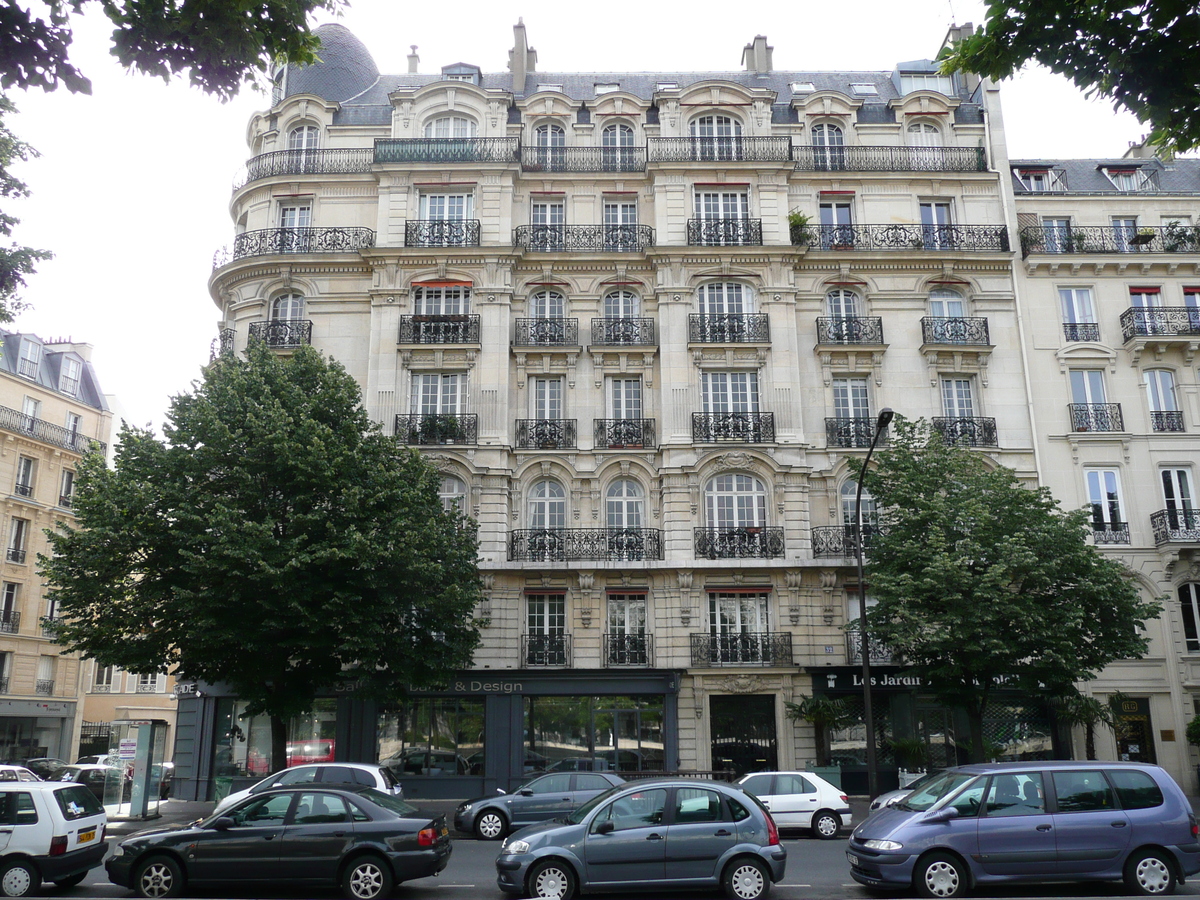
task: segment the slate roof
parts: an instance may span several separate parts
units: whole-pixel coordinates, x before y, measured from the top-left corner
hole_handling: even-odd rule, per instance
[[[46,390],[59,393],[59,382],[64,357],[71,354],[67,351],[52,350],[40,337],[31,333],[11,332],[0,330],[0,371],[35,383]],[[78,395],[61,394],[75,402],[101,410],[108,409],[94,369],[90,362],[79,357],[82,365]],[[30,337],[44,346],[36,376],[32,378],[19,374],[20,347],[24,337]]]
[[[1102,169],[1107,167],[1144,169],[1153,174],[1159,193],[1200,193],[1200,159],[1180,158],[1164,163],[1156,158],[1134,159],[1023,159],[1010,161],[1014,191],[1018,194],[1031,194],[1044,195],[1045,192],[1032,192],[1027,190],[1017,177],[1017,169],[1051,169],[1066,176],[1067,193],[1100,193],[1121,194],[1134,193],[1118,190]],[[1136,193],[1151,193],[1155,191],[1143,190]]]

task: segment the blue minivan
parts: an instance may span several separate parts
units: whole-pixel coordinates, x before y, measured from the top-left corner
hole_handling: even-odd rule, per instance
[[[977,885],[1000,882],[1123,880],[1131,893],[1155,895],[1171,893],[1188,876],[1200,872],[1200,850],[1197,821],[1182,790],[1160,766],[1139,763],[1084,761],[1036,761],[971,765],[950,768],[900,802],[871,816],[854,830],[846,852],[854,880],[869,887],[912,887],[921,897],[957,899]]]

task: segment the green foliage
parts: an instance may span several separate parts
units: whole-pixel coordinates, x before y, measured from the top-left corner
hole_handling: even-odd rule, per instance
[[[1170,150],[1183,151],[1200,146],[1200,86],[1195,79],[1180,75],[1193,70],[1200,47],[1200,34],[1195,3],[1178,0],[1155,0],[1131,3],[1126,0],[1094,0],[1084,3],[1061,0],[988,0],[985,26],[952,48],[944,57],[943,71],[969,71],[996,79],[1006,78],[1031,61],[1069,78],[1088,95],[1106,98],[1152,125],[1151,141]]]
[[[844,728],[858,721],[858,717],[849,708],[844,699],[815,694],[811,697],[801,696],[798,703],[785,702],[786,714],[791,719],[804,721],[813,725],[818,765],[825,766],[829,764],[828,738],[829,732]]]
[[[19,299],[19,291],[26,286],[25,278],[35,272],[36,262],[53,258],[50,252],[21,246],[14,242],[8,246],[0,244],[0,322],[11,322],[26,305]],[[9,129],[3,120],[4,115],[17,112],[15,106],[6,98],[0,96],[0,198],[19,198],[28,196],[30,192],[26,184],[12,174],[11,167],[14,162],[25,161],[38,155],[36,150],[18,139]],[[13,216],[0,212],[0,237],[9,238],[19,220]]]
[[[1198,714],[1187,723],[1185,730],[1185,737],[1188,743],[1194,746],[1200,746],[1200,714]]]
[[[79,465],[75,501],[77,525],[49,533],[54,552],[38,565],[65,621],[55,629],[58,642],[104,664],[143,673],[177,667],[181,677],[226,683],[256,711],[284,718],[309,710],[316,692],[356,679],[361,696],[383,698],[443,682],[453,670],[468,665],[478,637],[470,616],[480,596],[474,522],[443,510],[437,493],[441,476],[418,455],[382,435],[362,409],[357,384],[342,368],[306,346],[285,359],[254,342],[244,359],[224,355],[211,364],[193,392],[173,398],[163,441],[149,431],[124,426],[113,471],[95,454]]]
[[[800,245],[809,243],[813,236],[808,227],[812,217],[794,210],[788,213],[787,218],[789,225],[789,235],[792,245]]]

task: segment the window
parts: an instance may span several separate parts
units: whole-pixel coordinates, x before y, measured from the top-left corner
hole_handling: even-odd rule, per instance
[[[626,290],[615,290],[606,294],[603,301],[603,314],[606,319],[623,319],[639,317],[640,309],[639,298],[633,292]]]
[[[1107,775],[1114,786],[1122,809],[1128,810],[1152,808],[1162,805],[1164,801],[1162,791],[1149,774],[1135,769],[1114,769],[1107,770]]]
[[[737,282],[714,282],[701,285],[698,291],[698,311],[702,316],[740,316],[753,311],[753,293],[750,288]]]
[[[1066,182],[1062,172],[1052,169],[1022,169],[1017,172],[1018,179],[1024,188],[1031,192],[1060,192],[1066,190]]]
[[[15,517],[11,519],[9,539],[6,556],[8,561],[20,564],[25,562],[26,556],[26,546],[30,524],[29,520]]]
[[[59,387],[60,391],[71,396],[78,396],[82,367],[82,363],[78,360],[71,357],[63,357]]]
[[[470,73],[448,73],[443,75],[443,79],[449,81],[455,81],[471,83],[476,83],[477,75]]]
[[[1162,468],[1160,474],[1169,527],[1173,529],[1182,528],[1191,529],[1200,527],[1200,516],[1196,516],[1190,470],[1185,468]]]
[[[851,479],[842,483],[839,493],[843,526],[856,527],[857,523],[855,514],[858,485],[857,481]],[[861,509],[863,520],[864,532],[878,524],[878,503],[864,486],[861,499]]]
[[[702,407],[705,413],[721,414],[726,413],[758,413],[759,405],[757,372],[703,372],[701,376]]]
[[[642,527],[644,498],[641,486],[635,481],[628,479],[620,479],[610,485],[606,493],[606,524],[608,528],[623,529],[637,529]]]
[[[815,85],[811,82],[792,82],[790,86],[791,90],[794,94],[803,94],[815,92]]]
[[[32,431],[40,418],[41,405],[41,401],[25,395],[22,406],[23,418],[22,427],[27,431]]]
[[[1099,326],[1096,321],[1091,288],[1059,288],[1058,290],[1060,301],[1065,339],[1069,341],[1099,341]]]
[[[859,297],[854,291],[838,288],[826,293],[826,306],[828,315],[836,319],[856,318],[859,314]]]
[[[939,146],[941,139],[941,133],[937,126],[929,122],[913,122],[907,126],[907,142],[909,146],[931,148]]]
[[[278,219],[279,228],[286,230],[294,230],[310,227],[312,208],[309,203],[303,204],[288,204],[279,206]],[[284,249],[295,249],[286,244]]]
[[[476,123],[468,118],[456,116],[447,116],[434,119],[425,124],[425,138],[473,138],[476,134]]]
[[[1137,219],[1133,217],[1113,217],[1111,220],[1117,252],[1131,252],[1137,248],[1134,242],[1137,232]]]
[[[953,248],[954,238],[952,231],[951,208],[949,201],[925,201],[920,203],[920,209],[924,249],[934,249]]]
[[[273,826],[282,826],[293,797],[291,791],[270,795],[230,811],[230,816],[236,826],[252,826],[256,827]]]
[[[644,635],[646,623],[646,593],[614,593],[607,596],[607,629],[610,634],[619,635]]]
[[[943,378],[941,383],[943,415],[950,418],[971,418],[975,415],[973,398],[972,383],[969,378]]]
[[[935,91],[950,97],[953,93],[953,82],[951,77],[946,75],[921,73],[917,74],[900,74],[901,93],[905,95],[918,90],[926,90]]]
[[[1120,166],[1110,166],[1102,169],[1112,183],[1118,190],[1130,192],[1139,191],[1151,186],[1149,176],[1138,167]]]
[[[1174,375],[1173,371],[1152,369],[1146,371],[1146,387],[1151,419],[1152,430],[1156,432],[1179,432],[1184,430],[1182,413],[1177,403],[1175,388]]]
[[[596,83],[594,86],[594,91],[597,96],[608,93],[614,92],[620,90],[620,83]]]
[[[385,773],[404,776],[431,776],[482,775],[484,767],[484,740],[485,726],[484,703],[483,699],[469,699],[417,697],[382,712],[377,719],[377,758]]]
[[[533,665],[565,665],[566,659],[565,594],[528,594],[526,598],[527,603],[526,620],[526,663]]]
[[[114,683],[115,669],[112,665],[102,667],[94,663],[92,691],[99,693],[107,693],[112,692],[112,687]]]
[[[565,494],[561,485],[556,481],[545,479],[535,483],[530,491],[528,501],[528,524],[531,529],[561,529],[566,527],[566,509]]]
[[[555,123],[538,125],[533,132],[533,145],[522,151],[524,164],[527,169],[544,169],[550,171],[562,171],[565,167],[565,132],[562,126]]]
[[[20,348],[20,354],[18,371],[21,375],[31,378],[36,378],[39,370],[42,353],[42,345],[27,338],[22,338]]]
[[[1115,809],[1115,804],[1112,789],[1101,771],[1056,771],[1052,773],[1059,813],[1084,812]]]
[[[465,407],[466,384],[467,378],[465,373],[444,374],[440,373],[417,373],[412,378],[411,411],[423,416],[456,415]]]
[[[158,691],[159,675],[152,673],[149,674],[143,673],[137,675],[136,693],[153,693]]]
[[[340,796],[324,793],[301,793],[292,820],[294,825],[310,825],[348,823],[352,821],[350,810],[345,800]]]
[[[843,135],[842,129],[838,125],[821,123],[814,126],[812,130],[812,141],[814,157],[814,165],[817,170],[840,170],[845,168],[845,155]]]
[[[989,818],[1013,816],[1036,815],[1045,813],[1044,794],[1041,772],[1023,772],[1015,774],[1005,774],[993,776],[982,814]]]
[[[1092,515],[1092,523],[1094,535],[1097,541],[1125,543],[1129,541],[1128,526],[1122,503],[1120,487],[1119,474],[1116,470],[1100,469],[1086,470],[1085,476]]]
[[[852,94],[860,96],[873,96],[878,94],[878,90],[875,84],[871,83],[851,83],[849,86]]]
[[[763,662],[765,645],[756,639],[769,633],[768,604],[768,593],[709,592],[709,623],[711,654],[717,661],[730,662]]]
[[[639,236],[637,230],[637,204],[634,198],[618,198],[609,196],[603,199],[604,250],[616,252],[637,250],[639,244]]]
[[[73,504],[73,498],[75,475],[75,471],[68,469],[63,469],[61,477],[59,504],[61,507],[70,508]]]
[[[707,527],[727,530],[741,528],[760,528],[766,525],[767,516],[766,499],[766,490],[762,482],[750,475],[731,473],[717,476],[709,481],[705,489],[705,519]]]
[[[741,140],[742,128],[741,123],[727,116],[721,115],[707,115],[695,118],[690,123],[689,128],[694,147],[694,155],[701,160],[735,160],[741,158]]]
[[[953,290],[945,289],[934,289],[929,296],[929,308],[931,317],[944,318],[962,318],[965,314],[965,304],[961,294]]]
[[[744,189],[724,191],[719,190],[697,189],[694,198],[694,216],[698,221],[699,243],[703,245],[741,245],[751,243],[753,236],[749,212],[748,192]]]
[[[320,130],[316,125],[307,124],[293,128],[288,134],[288,149],[294,151],[313,150],[317,149]]]
[[[1178,594],[1184,628],[1186,650],[1190,653],[1200,653],[1200,584],[1192,583],[1186,583],[1179,587]]]
[[[539,377],[531,379],[532,390],[530,397],[532,418],[544,421],[558,420],[563,418],[563,382],[561,378],[553,377]]]
[[[602,156],[601,154],[602,166],[605,170],[620,170],[633,163],[634,157],[632,150],[634,143],[634,129],[625,123],[616,123],[606,125],[601,133]]]
[[[432,287],[414,286],[414,313],[419,316],[455,316],[470,313],[470,286],[456,286]]]
[[[836,249],[840,247],[852,247],[855,242],[850,200],[836,199],[822,199],[819,205],[819,213],[821,245],[823,249]]]
[[[271,319],[277,321],[290,321],[302,319],[304,315],[304,296],[298,293],[285,293],[274,298],[271,304]]]
[[[538,91],[562,92],[562,84],[556,83],[538,83],[536,89]]]
[[[473,218],[473,193],[469,192],[424,192],[420,195],[419,206],[419,215],[422,220],[442,222],[461,222]]]
[[[52,695],[54,690],[56,663],[56,657],[43,655],[39,657],[36,675],[35,692],[42,695]]]
[[[560,251],[564,249],[565,231],[565,207],[562,199],[535,199],[531,204],[531,226],[530,247],[537,250],[548,251]]]
[[[1042,219],[1044,246],[1047,253],[1063,253],[1072,252],[1083,247],[1084,233],[1080,231],[1078,239],[1078,249],[1072,232],[1070,219],[1061,217],[1047,217]]]
[[[656,91],[677,90],[678,88],[678,83],[676,82],[661,81],[656,83]]]
[[[557,319],[565,317],[565,296],[555,291],[543,290],[532,294],[529,299],[529,310],[531,318],[540,319]]]
[[[73,435],[78,433],[82,427],[82,416],[72,412],[67,412],[65,423],[67,430]],[[36,411],[33,415],[37,415]]]
[[[650,789],[613,802],[598,814],[591,825],[591,831],[595,834],[602,822],[611,822],[613,833],[642,828],[662,828],[667,795],[666,789]]]
[[[454,476],[443,476],[439,489],[439,496],[443,509],[448,512],[465,512],[466,485],[464,481]]]
[[[871,415],[870,410],[867,381],[866,377],[838,377],[833,379],[832,383],[835,417],[839,419],[869,419]]]
[[[2,623],[6,624],[11,622],[13,615],[19,608],[18,604],[20,589],[20,584],[12,582],[4,582],[0,599],[2,606],[0,613],[2,613]]]
[[[35,460],[29,457],[21,456],[17,460],[16,473],[16,479],[14,487],[14,493],[20,496],[30,497],[33,493],[35,470]]]
[[[698,788],[678,787],[676,791],[676,799],[673,824],[680,825],[690,823],[716,822],[722,819],[720,795],[714,791]]]
[[[608,380],[608,387],[607,406],[608,418],[616,420],[642,420],[642,387],[640,378],[629,378],[613,377]]]

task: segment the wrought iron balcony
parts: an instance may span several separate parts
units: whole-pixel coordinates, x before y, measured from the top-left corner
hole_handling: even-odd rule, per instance
[[[694,246],[755,246],[762,245],[762,220],[757,218],[727,218],[705,219],[692,218],[687,220],[687,236],[688,244]]]
[[[576,449],[577,445],[576,419],[521,419],[516,421],[516,448],[521,449],[532,449],[553,450]]]
[[[557,561],[590,560],[630,561],[663,559],[663,532],[658,529],[632,527],[614,528],[575,529],[561,528],[515,530],[510,533],[508,558],[512,561]]]
[[[1073,432],[1119,432],[1124,431],[1122,411],[1120,403],[1087,404],[1074,403],[1069,405]]]
[[[847,664],[861,664],[862,660],[861,630],[852,629],[845,632],[846,650]],[[868,650],[870,662],[874,664],[891,665],[895,660],[891,650],[872,639],[870,632],[868,632]]]
[[[922,317],[923,342],[927,344],[970,345],[986,346],[990,344],[988,322],[987,317]]]
[[[592,318],[591,344],[595,345],[618,346],[654,346],[657,342],[654,318]]]
[[[515,322],[514,346],[524,347],[535,346],[579,346],[579,319],[555,318],[517,318]]]
[[[535,252],[641,252],[646,248],[654,245],[654,230],[650,226],[629,224],[609,225],[525,225],[514,228],[513,243],[516,247]]]
[[[67,494],[61,494],[59,500],[59,507],[67,509],[71,509],[73,506],[73,495]]]
[[[408,219],[405,224],[405,247],[443,247],[480,246],[481,222],[475,219],[443,220],[445,219],[429,220]]]
[[[594,419],[594,444],[596,449],[646,449],[655,447],[655,419]]]
[[[379,164],[416,163],[516,163],[519,159],[519,140],[515,138],[499,138],[450,137],[446,138],[418,138],[376,139],[374,147],[374,163]]]
[[[874,417],[826,417],[827,447],[868,449],[874,437],[877,423]],[[886,441],[886,428],[880,438],[881,442]]]
[[[399,344],[480,344],[480,317],[476,315],[402,315],[400,319]]]
[[[442,414],[402,414],[396,416],[394,433],[399,442],[408,445],[469,445],[478,443],[478,414],[460,413],[444,413]]]
[[[1151,422],[1153,431],[1166,433],[1173,432],[1185,432],[1183,411],[1151,411]]]
[[[530,667],[568,667],[572,665],[572,646],[571,635],[566,633],[551,633],[547,634],[522,634],[521,654],[524,665]]]
[[[374,247],[376,235],[373,230],[361,227],[301,227],[297,228],[277,228],[249,231],[236,236],[231,251],[219,251],[214,260],[214,268],[236,260],[254,256],[278,254],[305,254],[353,252]]]
[[[55,682],[54,680],[40,679],[35,681],[35,693],[39,695],[53,695]]]
[[[688,319],[689,328],[688,339],[691,343],[770,343],[769,316],[762,313],[733,313],[731,314],[689,314]]]
[[[693,666],[718,666],[751,664],[770,667],[793,665],[792,634],[785,632],[730,632],[714,634],[691,633],[691,661]]]
[[[0,407],[0,429],[24,435],[46,443],[82,454],[94,450],[106,453],[106,444],[92,439],[76,431],[25,414],[10,408]]]
[[[653,647],[653,635],[642,633],[608,632],[603,635],[603,662],[606,667],[650,667],[654,666]]]
[[[943,171],[948,172],[986,172],[986,155],[983,148],[961,147],[857,146],[840,146],[828,147],[796,145],[792,148],[796,171],[882,171],[911,172]]]
[[[941,434],[945,443],[971,447],[991,447],[998,446],[996,419],[991,417],[933,417],[931,424],[933,429]]]
[[[606,146],[550,147],[523,145],[518,149],[522,170],[528,172],[640,172],[646,169],[646,148]]]
[[[135,693],[141,694],[146,693],[158,693],[157,682],[149,683],[144,683],[140,681],[136,684]]]
[[[295,175],[361,174],[370,172],[374,154],[370,148],[317,149],[304,149],[276,151],[258,155],[249,160],[236,178],[233,187],[235,191],[254,181],[276,176]]]
[[[1200,230],[1192,226],[1138,226],[1133,228],[1121,226],[1075,226],[1033,225],[1021,228],[1020,233],[1023,254],[1107,254],[1148,253],[1195,253],[1200,251]]]
[[[21,496],[28,497],[32,496],[33,490],[32,484],[19,482],[14,485],[14,494]]]
[[[1064,339],[1073,342],[1080,342],[1085,341],[1096,342],[1100,341],[1100,329],[1098,323],[1063,323]]]
[[[785,552],[784,529],[779,526],[740,526],[736,527],[698,527],[694,529],[695,551],[697,557],[711,559],[766,558],[783,557]]]
[[[251,322],[249,328],[249,338],[264,341],[269,348],[276,349],[296,348],[311,343],[312,325],[311,320],[297,319],[274,319]]]
[[[24,564],[26,560],[26,550],[9,546],[6,550],[6,557],[7,561],[19,564]]]
[[[1191,307],[1133,307],[1125,310],[1120,317],[1123,339],[1126,343],[1136,337],[1189,336],[1200,336],[1200,309]]]
[[[818,526],[811,529],[812,550],[814,558],[848,559],[857,557],[857,528],[853,525],[841,525],[839,526]],[[864,553],[869,550],[874,536],[880,533],[880,526],[870,523],[864,523],[863,532],[863,545]]]
[[[214,339],[210,347],[210,362],[221,356],[227,356],[233,354],[234,350],[236,333],[233,328],[222,328],[219,332],[218,337]]]
[[[53,626],[63,621],[63,618],[58,616],[44,616],[41,618],[42,634],[47,637],[53,637],[54,633]]]
[[[864,224],[860,225],[809,225],[806,231],[808,244],[815,249],[842,251],[902,251],[973,252],[1008,251],[1010,247],[1007,228],[1002,225],[976,225]]]
[[[711,136],[652,138],[648,139],[649,162],[696,162],[719,161],[777,162],[792,160],[792,149],[790,137],[784,136],[770,136],[752,137],[732,136]]]
[[[1131,542],[1129,526],[1128,522],[1106,522],[1093,520],[1093,538],[1095,544],[1127,544]]]
[[[9,678],[5,677],[0,677],[0,693],[9,693]]]
[[[7,633],[14,634],[19,632],[21,615],[19,611],[14,610],[3,614],[0,618],[0,633]]]
[[[817,344],[883,344],[882,317],[871,317],[851,316],[849,317],[818,317],[817,322]]]
[[[692,413],[692,443],[772,443],[775,439],[774,413],[746,412],[726,412],[722,413]]]
[[[1156,546],[1166,543],[1200,543],[1200,510],[1190,508],[1161,510],[1151,514],[1151,525]]]

